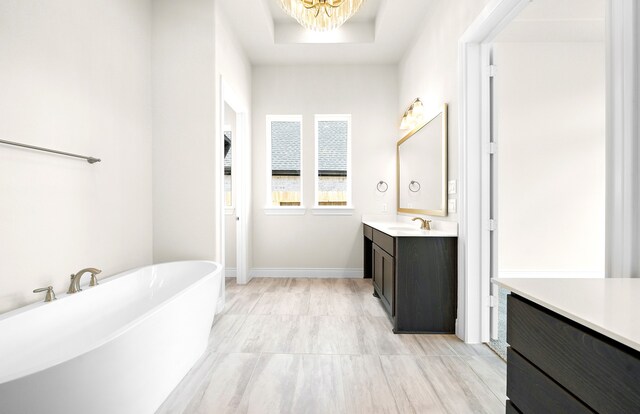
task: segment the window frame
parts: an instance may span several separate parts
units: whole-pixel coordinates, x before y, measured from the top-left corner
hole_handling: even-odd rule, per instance
[[[306,208],[304,205],[304,200],[303,157],[303,145],[304,141],[303,130],[303,116],[298,114],[288,115],[266,115],[266,122],[266,194],[264,212],[268,215],[304,215],[306,212]],[[273,205],[272,183],[272,131],[271,124],[278,121],[285,122],[299,122],[300,126],[300,206],[277,206]]]
[[[352,165],[352,114],[314,114],[314,121],[315,148],[314,161],[314,203],[312,213],[318,215],[351,215],[354,209],[353,205],[352,188],[352,176],[353,172]],[[346,179],[347,185],[347,204],[344,206],[328,206],[319,204],[319,130],[318,126],[320,121],[347,121],[347,175]]]

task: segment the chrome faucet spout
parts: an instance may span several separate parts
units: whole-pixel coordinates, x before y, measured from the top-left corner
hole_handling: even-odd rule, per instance
[[[71,279],[69,288],[67,292],[69,294],[76,293],[82,290],[80,287],[80,281],[82,277],[86,272],[91,274],[90,286],[94,286],[98,285],[98,283],[96,275],[101,273],[101,270],[94,268],[85,268],[70,276],[70,280]]]

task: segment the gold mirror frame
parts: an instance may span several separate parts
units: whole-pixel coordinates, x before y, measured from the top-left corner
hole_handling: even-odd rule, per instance
[[[397,157],[396,171],[397,175],[396,179],[397,189],[397,209],[398,213],[422,214],[426,215],[443,217],[448,215],[448,192],[447,190],[448,176],[448,106],[445,102],[442,107],[442,111],[438,113],[429,120],[417,126],[401,139],[397,143]],[[401,208],[400,199],[400,145],[409,139],[419,131],[437,118],[442,113],[442,174],[443,180],[441,188],[442,190],[442,204],[440,210],[433,210],[415,209]]]

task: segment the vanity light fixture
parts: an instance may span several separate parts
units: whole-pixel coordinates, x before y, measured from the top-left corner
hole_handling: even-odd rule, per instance
[[[402,130],[409,130],[415,128],[423,119],[424,112],[424,108],[423,104],[419,98],[416,98],[411,104],[405,112],[402,118],[400,128]]]
[[[357,12],[365,0],[279,0],[284,11],[297,20],[301,25],[307,29],[320,32],[329,31],[338,28],[343,24]]]

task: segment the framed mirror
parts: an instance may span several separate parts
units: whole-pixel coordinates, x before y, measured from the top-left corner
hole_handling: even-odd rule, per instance
[[[447,117],[447,105],[444,104],[441,111],[431,119],[417,126],[397,143],[397,191],[398,213],[422,214],[434,216],[447,216],[447,142],[448,138]]]

